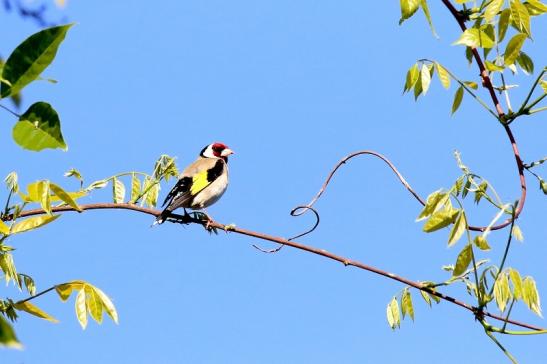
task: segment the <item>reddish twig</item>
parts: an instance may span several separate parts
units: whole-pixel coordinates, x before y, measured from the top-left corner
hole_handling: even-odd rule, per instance
[[[514,219],[517,219],[522,211],[525,203],[527,191],[523,163],[515,140],[511,130],[505,119],[505,113],[497,96],[487,69],[485,67],[481,57],[477,49],[471,46],[472,53],[480,72],[480,76],[482,81],[482,85],[487,89],[498,114],[498,119],[502,124],[511,144],[517,165],[521,188],[521,196],[515,214]],[[450,0],[441,0],[453,16],[463,32],[467,29],[465,16],[454,7]],[[508,219],[498,225],[491,227],[491,230],[499,230],[511,224],[512,219]],[[476,231],[484,231],[487,227],[478,227],[470,226],[470,229]]]
[[[532,325],[513,320],[507,320],[506,318],[478,309],[478,308],[439,292],[419,282],[413,281],[397,275],[360,262],[359,261],[346,258],[315,247],[306,245],[280,237],[270,235],[219,223],[215,221],[205,221],[188,216],[172,214],[170,217],[185,223],[193,223],[212,228],[221,229],[230,232],[248,236],[263,240],[269,241],[291,247],[327,258],[341,263],[347,266],[351,266],[377,274],[402,283],[419,290],[423,291],[464,308],[470,311],[474,314],[479,314],[501,321],[525,328],[538,331],[544,330],[542,328]],[[87,210],[104,209],[126,209],[148,214],[156,217],[160,215],[161,211],[126,203],[96,203],[92,204],[83,204],[79,206],[83,211]],[[41,209],[34,209],[20,212],[19,217],[27,217],[35,215],[45,214],[46,212]],[[52,212],[63,212],[76,211],[73,207],[66,206],[60,207],[52,207]]]

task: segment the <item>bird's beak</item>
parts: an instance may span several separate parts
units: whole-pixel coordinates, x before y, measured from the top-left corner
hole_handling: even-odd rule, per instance
[[[225,149],[221,152],[221,156],[224,157],[228,157],[230,155],[234,154],[234,153],[231,149],[227,148]]]

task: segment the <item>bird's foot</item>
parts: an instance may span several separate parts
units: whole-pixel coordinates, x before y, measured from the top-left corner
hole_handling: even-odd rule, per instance
[[[208,232],[218,234],[217,230],[218,229],[212,226],[213,220],[204,212],[200,211],[196,211],[192,213],[194,218],[194,219],[198,220],[202,222],[204,227]]]

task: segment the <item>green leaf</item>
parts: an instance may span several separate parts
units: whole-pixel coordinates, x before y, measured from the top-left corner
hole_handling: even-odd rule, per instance
[[[429,10],[428,5],[426,0],[420,0],[420,4],[427,21],[429,25],[431,30],[434,37],[438,38],[438,36],[433,25],[431,16]]]
[[[400,20],[399,21],[399,25],[400,25],[407,19],[408,19],[415,14],[415,13],[418,9],[420,0],[400,0],[401,16]]]
[[[64,177],[74,177],[78,180],[80,181],[80,186],[84,185],[83,184],[83,178],[80,172],[77,170],[73,168],[70,169],[70,170],[64,173]]]
[[[111,300],[103,291],[96,287],[94,287],[94,291],[98,296],[101,302],[103,308],[115,323],[118,324],[118,315],[114,305]]]
[[[46,180],[43,180],[32,183],[27,186],[27,190],[28,194],[23,198],[27,202],[35,202],[39,203],[44,211],[51,215],[51,209],[50,186],[50,182]]]
[[[4,221],[0,220],[0,233],[4,235],[9,235],[10,231],[9,226],[4,223]]]
[[[7,285],[12,279],[16,285],[17,285],[19,289],[22,289],[21,279],[17,272],[13,259],[12,255],[8,253],[4,253],[0,255],[0,269],[4,272],[6,283]]]
[[[73,198],[59,186],[53,183],[50,183],[49,186],[52,192],[64,202],[68,205],[72,207],[76,210],[80,212],[83,210],[81,209]]]
[[[430,218],[426,222],[423,227],[423,232],[432,232],[443,228],[448,226],[453,223],[460,210],[456,209],[451,210],[447,209],[443,209],[432,214]]]
[[[21,349],[23,347],[18,340],[12,327],[2,315],[0,315],[0,346],[3,346],[11,348]]]
[[[464,45],[469,47],[491,48],[495,45],[494,41],[488,33],[482,29],[474,28],[468,28],[462,33],[460,37],[453,45]]]
[[[486,22],[490,23],[500,11],[503,4],[505,0],[492,0],[486,7],[484,11],[484,15],[483,16]]]
[[[13,129],[12,135],[17,144],[26,149],[34,151],[39,151],[48,148],[59,148],[66,151],[68,149],[61,132],[60,121],[58,114],[48,103],[42,102],[37,102],[30,106],[28,110],[19,118]]]
[[[1,82],[0,91],[1,98],[16,94],[25,86],[36,79],[49,65],[55,57],[59,46],[64,39],[68,30],[73,24],[69,24],[45,29],[34,34],[21,43],[12,53],[8,58],[2,70],[2,77],[10,82],[11,86]]]
[[[80,290],[82,289],[84,284],[86,284],[82,281],[72,281],[66,283],[60,284],[55,286],[56,291],[63,302],[67,300],[70,296],[73,290]]]
[[[511,11],[507,8],[502,11],[499,18],[498,29],[498,43],[502,42],[506,34],[507,29],[510,22]]]
[[[414,85],[414,89],[413,91],[415,100],[417,100],[417,99],[423,91],[421,77],[419,77],[415,83]]]
[[[488,184],[484,181],[480,183],[476,191],[475,190],[474,201],[477,205],[483,197],[486,195],[487,187],[488,189]]]
[[[540,85],[544,92],[545,93],[547,94],[547,81],[545,80],[540,80]]]
[[[519,226],[518,225],[514,225],[511,233],[514,238],[519,241],[522,242],[524,239],[522,232]]]
[[[456,243],[461,237],[466,230],[467,228],[467,223],[465,214],[462,210],[458,215],[450,232],[449,235],[448,245],[449,247]]]
[[[437,190],[429,195],[427,198],[426,203],[423,209],[420,213],[416,221],[420,221],[430,216],[438,209],[438,207],[445,203],[449,197],[448,193],[444,192],[441,190]]]
[[[486,238],[483,236],[479,235],[474,238],[474,244],[480,249],[484,251],[487,251],[491,249],[488,243]]]
[[[123,183],[118,178],[114,177],[113,180],[112,184],[113,188],[113,199],[114,203],[123,203],[125,198],[125,187]]]
[[[475,90],[479,89],[478,88],[478,84],[476,82],[470,81],[464,81],[463,83],[467,86]]]
[[[512,268],[509,268],[509,276],[513,285],[513,294],[515,299],[520,299],[523,297],[522,280],[522,279],[518,271]]]
[[[436,61],[435,65],[437,72],[438,77],[442,85],[445,89],[449,89],[451,80],[448,72],[442,65],[437,62]]]
[[[530,24],[530,16],[526,7],[518,0],[510,0],[510,10],[513,23],[517,29],[521,32],[526,34],[527,36],[531,37]]]
[[[25,219],[22,221],[16,223],[12,226],[11,233],[12,234],[24,232],[38,228],[51,222],[58,218],[61,215],[44,215],[42,216],[30,217]]]
[[[507,304],[511,297],[511,293],[509,287],[509,282],[506,273],[500,273],[494,285],[494,296],[497,305],[501,312],[504,312]]]
[[[51,322],[56,323],[59,321],[53,317],[42,310],[28,301],[22,301],[14,304],[14,308],[18,309],[16,310],[24,311],[35,316],[46,320]]]
[[[541,180],[539,181],[540,183],[540,189],[541,189],[543,193],[547,195],[547,182],[545,180]]]
[[[421,70],[421,74],[420,78],[421,78],[422,92],[425,96],[429,88],[431,80],[431,76],[429,67],[425,64],[423,64]]]
[[[523,280],[522,285],[523,300],[528,307],[535,313],[542,318],[540,300],[535,281],[532,277],[528,276]]]
[[[86,298],[85,289],[81,288],[83,289],[80,289],[77,295],[75,305],[76,315],[79,322],[83,330],[84,329],[85,329],[87,325],[88,320],[87,319],[87,311]]]
[[[451,112],[453,114],[457,111],[460,106],[463,99],[464,90],[462,85],[461,87],[460,85],[456,91],[453,102]]]
[[[538,12],[539,13],[543,13],[547,12],[547,5],[543,4],[540,0],[528,0],[526,5],[528,5]]]
[[[519,65],[526,74],[532,74],[534,71],[534,65],[533,60],[524,52],[522,50],[516,60]]]
[[[143,197],[143,202],[149,206],[150,207],[155,207],[157,202],[160,187],[158,183],[153,181],[147,177],[146,176],[144,183],[144,190],[147,191]]]
[[[504,67],[496,65],[496,64],[489,61],[485,61],[485,65],[487,70],[491,72],[496,72],[496,71],[500,72],[504,70]]]
[[[519,55],[522,47],[528,35],[521,33],[514,35],[508,43],[505,50],[504,57],[504,61],[505,65],[510,65],[514,63]]]
[[[397,301],[395,297],[393,297],[393,298],[387,306],[386,315],[387,313],[387,319],[389,324],[392,329],[395,329],[396,327],[400,327],[400,319],[399,306]]]
[[[86,299],[86,305],[89,312],[92,318],[98,323],[102,323],[102,309],[103,311],[102,303],[100,297],[96,293],[94,289],[91,285],[85,285],[84,288]]]
[[[4,180],[6,184],[8,189],[14,193],[16,193],[19,191],[18,180],[18,176],[16,172],[12,172],[8,174]]]
[[[458,255],[453,273],[453,277],[456,277],[462,275],[467,269],[472,260],[472,246],[471,244],[467,244]]]
[[[431,307],[431,300],[430,295],[426,292],[422,290],[420,290],[420,293],[422,297],[429,306]]]
[[[36,291],[35,283],[33,279],[30,276],[21,274],[19,275],[23,277],[24,283],[28,293],[33,296],[35,295]]]
[[[136,203],[138,198],[139,198],[141,191],[141,185],[140,180],[135,173],[132,174],[131,185],[131,193],[130,202],[132,203]]]
[[[404,84],[404,89],[403,93],[410,91],[412,89],[419,77],[419,69],[417,64],[414,64],[407,72],[405,86]]]
[[[407,313],[414,322],[414,310],[410,291],[408,289],[404,289],[404,290],[401,297],[401,308],[403,317],[403,319]]]
[[[85,190],[89,191],[95,189],[100,189],[106,187],[108,184],[108,180],[104,179],[105,180],[99,180],[92,183],[88,186]]]

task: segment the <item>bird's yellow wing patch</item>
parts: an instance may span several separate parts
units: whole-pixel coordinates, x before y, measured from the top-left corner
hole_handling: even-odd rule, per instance
[[[193,196],[197,194],[211,183],[208,179],[208,172],[209,171],[205,170],[196,174],[192,177],[192,184],[190,188],[190,194]]]

